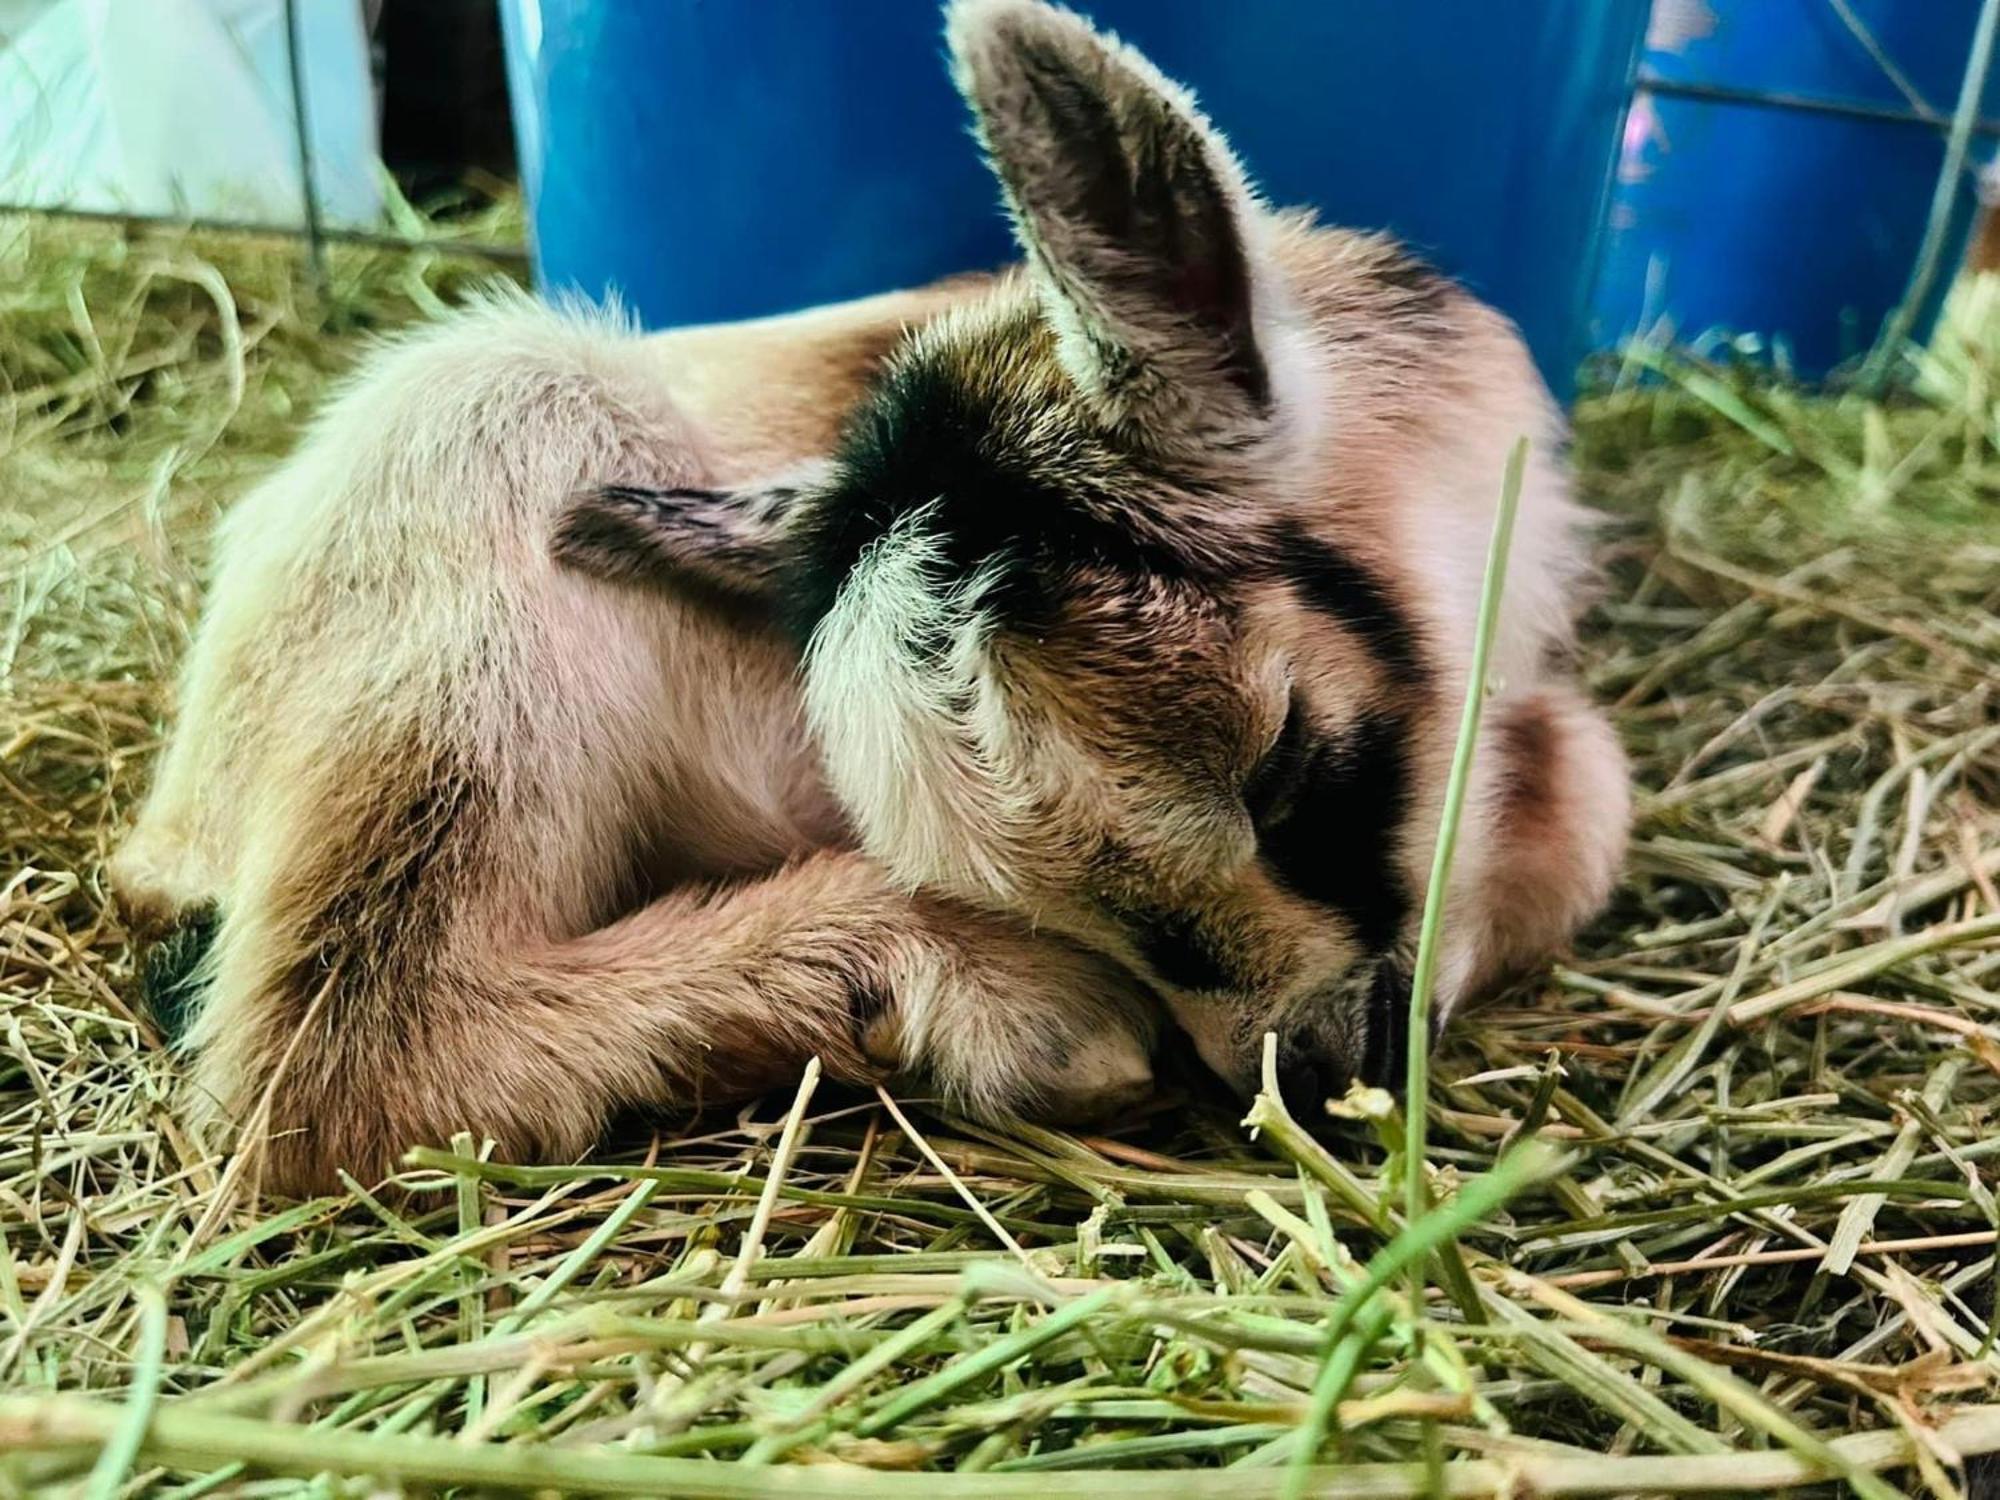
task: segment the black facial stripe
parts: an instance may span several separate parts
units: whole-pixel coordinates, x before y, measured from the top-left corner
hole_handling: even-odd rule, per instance
[[[1182,991],[1216,991],[1232,987],[1232,974],[1204,938],[1197,920],[1184,914],[1155,912],[1125,915],[1124,922],[1140,952],[1141,958],[1161,983]]]
[[[1258,829],[1261,852],[1276,877],[1299,896],[1339,911],[1354,928],[1357,939],[1370,953],[1385,953],[1399,936],[1410,906],[1396,859],[1396,840],[1408,803],[1406,728],[1399,716],[1367,713],[1340,736],[1312,742],[1301,751],[1302,765],[1286,805]]]
[[[1304,604],[1327,615],[1358,636],[1382,670],[1398,683],[1422,683],[1428,676],[1418,631],[1377,578],[1336,547],[1296,526],[1286,526],[1278,533],[1276,562],[1282,576],[1293,582]]]

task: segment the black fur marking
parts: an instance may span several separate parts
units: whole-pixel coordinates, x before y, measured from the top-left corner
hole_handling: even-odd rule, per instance
[[[1396,837],[1408,803],[1405,725],[1395,716],[1369,713],[1340,736],[1313,740],[1287,752],[1299,757],[1286,800],[1258,825],[1261,853],[1278,879],[1300,896],[1339,911],[1353,927],[1358,941],[1373,955],[1387,952],[1401,932],[1410,904],[1396,864]]]
[[[1432,317],[1441,311],[1456,288],[1454,283],[1419,257],[1400,247],[1388,248],[1371,271],[1372,279],[1378,284],[1400,294],[1397,312]]]
[[[1965,1495],[1968,1500],[2000,1500],[2000,1455],[1988,1453],[1968,1457],[1965,1463]]]
[[[781,561],[777,517],[796,494],[787,488],[736,493],[697,489],[656,490],[632,487],[608,487],[575,496],[558,518],[550,542],[551,555],[564,566],[610,581],[666,586],[671,591],[730,605],[766,602],[774,590]]]
[[[1366,989],[1358,994],[1345,986],[1325,1003],[1336,1007],[1316,1025],[1309,1023],[1282,1032],[1278,1042],[1277,1071],[1280,1092],[1293,1116],[1312,1129],[1327,1128],[1326,1101],[1343,1096],[1355,1081],[1401,1093],[1406,1081],[1411,972],[1399,957],[1378,961],[1366,976]],[[1358,1032],[1359,1056],[1353,1049]],[[1358,1005],[1358,1016],[1349,1008]]]
[[[1429,672],[1423,658],[1419,633],[1377,578],[1339,549],[1297,527],[1287,526],[1277,536],[1277,567],[1296,587],[1304,602],[1358,635],[1382,670],[1399,684],[1418,685],[1428,680]]]
[[[1323,1125],[1326,1119],[1325,1104],[1330,1095],[1329,1086],[1313,1053],[1308,1049],[1280,1042],[1277,1061],[1277,1076],[1280,1094],[1289,1112],[1309,1129]]]
[[[1397,959],[1386,959],[1377,964],[1366,999],[1364,1055],[1359,1075],[1363,1082],[1401,1094],[1404,1090],[1408,1065],[1408,1037],[1412,982],[1410,971]]]
[[[145,1005],[169,1044],[178,1043],[185,1035],[205,992],[200,970],[220,928],[220,914],[212,904],[190,909],[180,914],[173,929],[149,950],[142,968],[141,993]]]
[[[1245,800],[1259,831],[1263,855],[1281,880],[1300,895],[1343,912],[1368,952],[1383,954],[1399,935],[1410,906],[1397,866],[1395,839],[1408,805],[1407,725],[1398,714],[1368,713],[1337,739],[1316,735],[1296,700],[1280,736],[1245,788]],[[1422,687],[1431,679],[1418,631],[1376,578],[1340,549],[1293,526],[1279,532],[1277,562],[1307,605],[1322,612],[1358,637],[1384,675],[1400,687]]]
[[[783,604],[794,632],[805,638],[832,607],[841,588],[868,547],[926,507],[923,529],[941,545],[937,585],[949,589],[986,570],[994,576],[989,601],[1011,625],[1031,627],[1045,616],[1054,590],[1078,567],[1096,566],[1127,573],[1189,578],[1203,572],[1199,559],[1115,499],[1085,482],[1055,482],[1035,453],[1010,445],[1006,415],[996,409],[996,397],[974,390],[939,359],[913,358],[891,369],[851,420],[838,454],[834,480],[827,490],[808,501],[796,528]]]
[[[1196,921],[1184,914],[1156,912],[1125,917],[1125,923],[1145,963],[1161,983],[1185,992],[1219,991],[1232,987],[1232,973],[1205,940]]]

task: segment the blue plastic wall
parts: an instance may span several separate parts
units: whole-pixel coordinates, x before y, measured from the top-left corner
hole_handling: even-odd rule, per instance
[[[1595,336],[1604,343],[1665,318],[1685,336],[1719,328],[1774,338],[1799,372],[1814,377],[1866,350],[1905,291],[1945,152],[1941,132],[1921,125],[1839,117],[1732,102],[1642,96],[1629,123],[1598,297]],[[1670,81],[1906,109],[1905,96],[1827,0],[1661,0],[1645,56],[1646,71]],[[1979,6],[1978,0],[1849,0],[1849,7],[1928,105],[1948,116],[1955,105]],[[1960,244],[1975,207],[1970,181],[1960,187],[1954,242]],[[1949,282],[1953,253],[1927,312],[1933,312]],[[2000,100],[2000,72],[1988,90],[1988,114]]]
[[[1013,249],[942,59],[939,12],[932,0],[503,0],[524,169],[542,283],[600,295],[615,288],[655,327],[763,314],[1005,263]],[[1597,237],[1646,0],[1081,0],[1080,8],[1146,50],[1165,71],[1192,84],[1274,202],[1317,204],[1328,221],[1396,231],[1518,320],[1552,382],[1564,389],[1586,346]]]

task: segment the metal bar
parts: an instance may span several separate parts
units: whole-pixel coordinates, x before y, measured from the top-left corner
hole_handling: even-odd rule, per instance
[[[1942,133],[1952,129],[1953,119],[1935,113],[1858,101],[1836,100],[1781,92],[1744,89],[1722,85],[1668,80],[1643,71],[1635,83],[1637,88],[1658,96],[1785,110],[1886,123],[1920,126]],[[2000,137],[2000,120],[1974,119],[1969,128],[1972,134],[1989,138]]]
[[[1846,0],[1828,0],[1831,6],[1850,33],[1917,114],[1935,113],[1934,108],[1896,64],[1892,57]]]
[[[1578,299],[1572,310],[1572,329],[1588,330],[1603,280],[1607,231],[1617,196],[1626,132],[1644,72],[1647,26],[1641,23],[1626,62],[1621,100],[1590,233],[1591,241],[1580,282]],[[1595,352],[1587,346],[1579,367]],[[1573,383],[1580,383],[1576,369],[1570,371]]]
[[[19,214],[109,223],[291,239],[303,238],[298,226],[206,218],[143,215],[128,212],[59,207],[0,201],[0,215]],[[423,239],[322,225],[320,235],[325,242],[404,251],[433,250],[526,267],[530,262],[529,252],[523,247],[443,238]]]
[[[304,83],[298,0],[284,0],[287,40],[287,61],[292,93],[294,132],[299,165],[306,231],[315,286],[323,292],[327,283],[315,166]]]
[[[1975,119],[1984,92],[2000,24],[2000,0],[1983,0],[1957,105],[1924,236],[1904,298],[1892,312],[1862,371],[1862,386],[1872,393],[1880,390],[1931,295],[1949,232]]]

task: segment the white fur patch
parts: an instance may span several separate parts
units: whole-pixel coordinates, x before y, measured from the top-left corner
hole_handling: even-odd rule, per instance
[[[995,621],[981,604],[994,576],[983,572],[953,588],[942,581],[941,541],[927,528],[932,506],[904,517],[864,553],[806,650],[804,697],[831,783],[855,821],[864,846],[900,879],[1004,902],[1016,893],[1003,861],[994,855],[1022,843],[1030,822],[1020,798],[1007,791],[1007,722],[989,666],[988,647]]]

